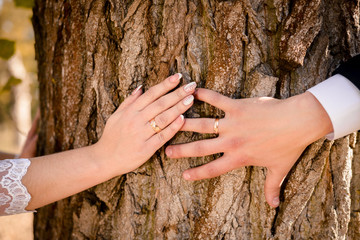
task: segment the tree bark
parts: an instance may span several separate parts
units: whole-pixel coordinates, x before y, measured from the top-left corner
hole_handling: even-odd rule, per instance
[[[184,75],[183,84],[195,80],[199,86],[211,89],[234,98],[265,96],[285,98],[301,93],[330,76],[339,63],[360,52],[359,0],[268,0],[216,1],[212,0],[172,1],[130,1],[108,0],[78,1],[51,1],[35,0],[33,21],[36,39],[36,52],[39,68],[41,113],[40,154],[47,154],[85,146],[96,142],[100,137],[107,118],[133,89],[142,83],[147,89],[173,73],[180,72]],[[319,140],[307,148],[284,182],[279,209],[272,209],[266,204],[263,189],[266,169],[258,167],[246,167],[212,179],[194,182],[184,181],[181,176],[183,170],[209,162],[218,156],[173,160],[167,159],[162,148],[145,164],[135,171],[107,182],[69,198],[40,209],[35,218],[35,239],[322,239],[360,239],[360,134],[354,133],[337,141]],[[186,113],[187,117],[221,116],[223,113],[208,105],[198,102]],[[170,143],[188,142],[213,136],[191,133],[179,133]]]

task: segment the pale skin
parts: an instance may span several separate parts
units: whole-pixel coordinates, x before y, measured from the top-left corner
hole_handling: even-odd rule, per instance
[[[170,93],[167,93],[179,84],[181,75],[175,74],[142,94],[142,90],[138,88],[128,97],[110,117],[107,122],[102,136],[98,142],[91,146],[35,158],[30,158],[31,163],[26,174],[21,181],[26,187],[32,198],[26,209],[32,210],[72,195],[115,177],[132,171],[147,161],[153,154],[179,131],[184,123],[183,113],[192,106],[195,84],[183,86]],[[157,134],[148,122],[155,117],[156,124],[163,130]]]
[[[185,144],[168,146],[165,153],[171,158],[197,157],[219,153],[224,153],[223,156],[207,164],[191,169],[186,170],[183,174],[185,180],[198,180],[215,177],[244,166],[262,166],[267,168],[267,173],[265,185],[265,194],[266,200],[270,206],[277,207],[280,203],[279,199],[280,189],[283,180],[306,147],[313,142],[333,131],[331,120],[322,106],[312,94],[308,92],[283,100],[265,97],[244,99],[238,100],[229,98],[210,90],[204,89],[196,89],[195,98],[208,103],[224,111],[226,116],[219,120],[219,133],[218,137]],[[214,133],[214,119],[199,118],[201,119],[186,119],[185,123],[181,130],[203,133]]]

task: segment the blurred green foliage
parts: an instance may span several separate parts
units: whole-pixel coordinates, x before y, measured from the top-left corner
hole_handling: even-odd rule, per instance
[[[7,60],[8,59],[15,53],[15,43],[16,42],[5,39],[0,39],[0,57]]]
[[[14,0],[15,4],[16,7],[31,8],[34,6],[34,0]]]
[[[17,85],[21,83],[23,81],[20,79],[16,78],[12,76],[8,79],[7,83],[2,87],[2,88],[0,92],[1,93],[5,92],[6,91],[10,91],[12,87]]]
[[[14,126],[12,116],[13,106],[16,101],[12,87],[20,83],[21,80],[13,77],[8,69],[9,63],[8,59],[13,55],[18,55],[24,65],[27,72],[31,78],[30,88],[33,99],[31,104],[33,112],[36,112],[38,104],[37,64],[35,60],[34,41],[34,34],[31,22],[32,12],[31,8],[34,6],[34,0],[0,0],[0,72],[0,127],[5,126]],[[4,139],[3,132],[0,132],[0,139]],[[12,127],[11,132],[15,132],[18,130]],[[4,141],[0,141],[0,146],[1,146]],[[3,54],[6,58],[2,58]]]

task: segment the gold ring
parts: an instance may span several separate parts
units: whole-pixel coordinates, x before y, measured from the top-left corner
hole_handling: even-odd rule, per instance
[[[214,133],[217,134],[219,133],[219,119],[217,116],[215,119],[213,130],[214,128]]]
[[[150,120],[149,123],[150,125],[156,133],[159,133],[162,129],[156,124],[155,119],[156,118],[154,118]]]

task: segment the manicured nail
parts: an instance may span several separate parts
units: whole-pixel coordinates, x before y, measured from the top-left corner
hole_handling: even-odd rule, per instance
[[[184,86],[184,88],[185,92],[189,92],[193,91],[196,87],[196,82],[192,82]]]
[[[177,82],[182,78],[182,74],[181,73],[177,73],[176,75],[171,76],[170,78],[170,82],[174,82],[173,83]],[[177,74],[177,78],[176,77]]]
[[[274,206],[278,207],[276,206],[278,206],[280,202],[279,197],[275,197],[272,202]]]
[[[194,96],[192,95],[187,96],[183,101],[184,106],[185,105],[189,105],[193,102],[194,98]]]
[[[185,120],[184,119],[184,116],[182,115],[180,115],[181,121]]]
[[[138,86],[132,93],[132,95],[135,95],[142,87],[142,85]]]
[[[190,175],[186,172],[183,173],[183,178],[186,180],[190,180]]]

